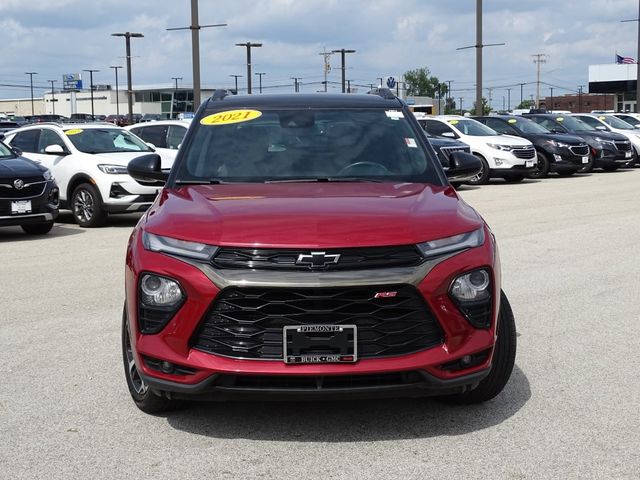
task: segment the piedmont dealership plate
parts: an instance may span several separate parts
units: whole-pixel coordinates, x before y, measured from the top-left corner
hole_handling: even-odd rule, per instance
[[[283,354],[284,362],[289,364],[338,363],[352,363],[357,361],[357,325],[297,325],[295,326],[284,326],[283,331]]]

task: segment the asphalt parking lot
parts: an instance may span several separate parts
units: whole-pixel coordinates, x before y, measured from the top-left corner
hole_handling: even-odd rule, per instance
[[[387,478],[640,479],[640,259],[637,242],[640,237],[640,169],[510,184],[497,181],[486,187],[462,187],[460,194],[488,220],[500,242],[504,286],[514,310],[519,333],[519,348],[513,377],[501,395],[485,405],[453,408],[431,400],[403,400],[348,403],[202,404],[164,416],[153,417],[139,412],[130,399],[123,377],[120,344],[124,254],[128,235],[138,216],[113,217],[107,229],[80,229],[66,213],[48,236],[30,239],[18,228],[0,229],[2,304],[0,317],[0,479],[135,478],[209,478],[382,479]]]

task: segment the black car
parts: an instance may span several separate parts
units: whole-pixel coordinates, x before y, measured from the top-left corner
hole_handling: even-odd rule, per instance
[[[503,134],[522,137],[532,142],[535,147],[537,155],[536,170],[528,175],[529,178],[545,178],[549,172],[556,172],[562,176],[569,176],[584,168],[588,169],[592,168],[592,160],[589,154],[589,146],[583,138],[573,135],[553,133],[541,125],[525,117],[509,115],[492,116],[473,117],[478,121]]]
[[[24,231],[29,234],[44,234],[50,231],[58,214],[59,196],[59,190],[50,171],[46,168],[30,160],[18,155],[19,152],[13,150],[5,144],[0,143],[0,226],[21,226]]]
[[[599,131],[580,120],[571,116],[554,114],[529,114],[525,116],[543,126],[553,133],[576,135],[584,139],[589,146],[591,159],[586,168],[581,169],[580,172],[588,172],[595,168],[601,168],[607,171],[612,171],[627,164],[632,156],[632,146],[628,139],[619,133]]]
[[[450,169],[452,160],[451,154],[454,152],[460,152],[471,153],[470,147],[466,144],[457,140],[443,137],[438,137],[430,134],[424,130],[429,143],[433,147],[444,170],[446,173]],[[453,182],[454,186],[464,183],[467,179],[458,178],[456,182]],[[424,128],[424,125],[419,121],[420,125]]]

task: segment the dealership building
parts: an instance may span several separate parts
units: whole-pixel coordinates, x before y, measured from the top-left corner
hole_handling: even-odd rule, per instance
[[[613,106],[614,111],[623,111],[637,112],[636,97],[637,64],[602,64],[600,65],[590,65],[588,70],[589,88],[589,93],[594,94],[612,94],[616,97]]]

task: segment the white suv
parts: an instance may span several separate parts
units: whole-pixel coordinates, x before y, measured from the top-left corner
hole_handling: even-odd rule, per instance
[[[125,129],[133,133],[148,143],[152,144],[162,158],[162,169],[170,169],[176,157],[178,150],[191,123],[191,120],[160,120],[158,121],[139,123],[125,127]]]
[[[524,179],[526,175],[534,171],[537,160],[535,148],[530,141],[519,137],[501,134],[475,120],[461,116],[448,115],[426,118],[423,124],[426,131],[432,135],[457,139],[469,145],[472,154],[476,155],[482,161],[482,171],[466,183],[473,184],[486,184],[491,177],[503,178],[508,181],[518,182]]]
[[[598,130],[619,133],[626,137],[632,145],[633,149],[630,155],[631,159],[625,166],[630,167],[638,163],[640,156],[640,129],[623,120],[612,114],[585,114],[580,113],[572,115]]]
[[[96,227],[104,224],[108,213],[123,213],[145,211],[156,198],[157,187],[142,186],[130,177],[126,170],[129,161],[142,155],[153,153],[153,149],[133,134],[111,124],[92,123],[86,124],[56,124],[41,123],[13,130],[5,136],[6,142],[23,152],[23,156],[37,162],[50,169],[54,175],[60,189],[61,208],[72,210],[75,221],[83,227]]]

